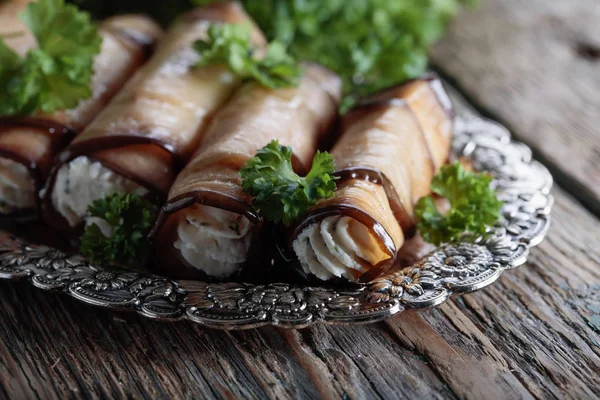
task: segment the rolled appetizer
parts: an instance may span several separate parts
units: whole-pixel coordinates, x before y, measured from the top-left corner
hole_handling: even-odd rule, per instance
[[[247,25],[251,33],[251,41],[254,47],[265,46],[266,39],[237,2],[219,2],[190,12],[181,17],[164,37],[150,61],[137,73],[110,103],[58,158],[45,187],[43,202],[44,219],[57,229],[77,232],[84,226],[88,209],[93,202],[115,194],[136,193],[158,204],[164,201],[177,173],[190,157],[204,134],[205,128],[215,111],[224,104],[243,81],[224,64],[198,65],[202,60],[194,45],[199,40],[208,40],[211,26],[227,24]]]
[[[21,107],[8,105],[4,100],[0,113],[0,214],[22,215],[31,214],[39,207],[37,194],[49,172],[53,158],[79,132],[90,122],[143,63],[161,32],[160,28],[146,17],[134,15],[113,17],[86,31],[69,32],[73,35],[98,36],[98,53],[90,57],[90,70],[93,74],[90,84],[84,87],[57,76],[57,71],[45,77],[46,81],[32,80],[35,57],[26,54],[33,48],[39,53],[45,51],[47,57],[53,57],[48,47],[57,45],[45,45],[44,40],[52,40],[65,45],[64,55],[57,56],[54,67],[66,69],[67,63],[84,63],[85,56],[79,58],[77,45],[85,46],[86,41],[70,43],[68,39],[49,36],[36,38],[30,33],[33,29],[40,37],[45,28],[52,29],[41,22],[32,29],[17,17],[17,13],[27,12],[29,25],[34,23],[38,5],[25,1],[9,1],[0,6],[0,35],[12,33],[5,38],[6,45],[24,59],[19,66],[16,61],[12,71],[10,65],[5,72],[0,67],[0,74],[15,75],[14,81],[25,80],[19,76],[19,68],[30,71],[26,78],[31,79],[27,87],[29,93],[39,87],[40,93]],[[81,100],[74,98],[74,108],[66,109],[56,103],[59,96],[80,96]],[[50,12],[50,23],[68,24],[68,10],[63,12],[62,20],[53,22]],[[7,93],[7,88],[0,88],[9,100],[22,95]],[[84,49],[82,53],[92,52]],[[86,95],[79,95],[89,91]]]
[[[432,178],[449,157],[453,117],[451,104],[438,79],[427,76],[381,92],[363,101],[346,114],[342,122],[342,133],[331,152],[336,164],[337,188],[332,197],[321,201],[300,219],[293,230],[291,243],[304,271],[323,280],[338,278],[362,282],[372,280],[392,265],[406,238],[415,232],[414,206],[420,197],[428,194]]]
[[[4,37],[8,39],[8,45],[16,52],[22,56],[31,48],[35,45],[35,38],[32,32],[28,29],[24,23],[17,15],[25,10],[26,6],[34,0],[8,0],[0,3],[0,37]]]
[[[256,154],[257,150],[273,139],[293,148],[292,162],[295,172],[306,173],[310,169],[313,157],[337,118],[337,111],[341,96],[341,81],[338,76],[321,66],[307,63],[303,67],[303,74],[297,87],[270,89],[261,86],[255,82],[249,83],[240,88],[229,103],[217,114],[207,131],[206,136],[190,162],[179,175],[170,191],[168,200],[161,212],[153,233],[158,251],[158,260],[164,272],[184,277],[192,277],[204,274],[217,279],[224,278],[238,272],[247,260],[249,248],[260,221],[252,207],[252,198],[243,191],[240,169]]]

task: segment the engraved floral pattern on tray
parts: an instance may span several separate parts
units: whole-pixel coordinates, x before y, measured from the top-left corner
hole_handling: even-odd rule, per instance
[[[525,262],[530,248],[543,240],[549,226],[553,198],[549,193],[553,180],[546,168],[532,158],[531,150],[527,146],[511,140],[510,133],[503,127],[493,122],[477,118],[457,118],[453,149],[454,156],[469,158],[475,170],[486,171],[494,176],[494,184],[504,205],[502,220],[483,237],[465,237],[461,242],[442,245],[411,266],[385,275],[365,286],[343,289],[330,286],[302,286],[278,283],[262,285],[175,280],[134,271],[108,269],[90,264],[79,255],[67,254],[52,248],[27,243],[7,232],[0,232],[0,280],[27,280],[40,289],[62,292],[88,304],[120,310],[133,310],[146,317],[167,320],[186,319],[209,327],[223,329],[246,329],[269,324],[290,328],[301,328],[317,322],[336,324],[351,324],[375,322],[399,313],[406,309],[423,309],[437,306],[454,294],[472,292],[493,284],[505,270],[517,267]]]

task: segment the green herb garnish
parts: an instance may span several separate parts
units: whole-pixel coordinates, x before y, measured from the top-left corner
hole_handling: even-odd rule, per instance
[[[331,175],[334,171],[334,159],[328,152],[317,152],[314,158],[310,172],[303,178],[294,172],[292,165],[292,148],[279,145],[278,141],[274,140],[258,151],[255,157],[249,160],[241,170],[242,183],[243,191],[253,196],[253,207],[258,210],[263,217],[276,223],[282,221],[287,227],[319,200],[332,197],[336,189],[335,178]]]
[[[7,46],[8,37],[0,38],[0,115],[17,115],[30,114],[39,110],[50,113],[58,110],[74,108],[80,101],[92,95],[91,83],[94,71],[93,62],[95,55],[99,53],[102,39],[95,24],[91,22],[89,14],[80,11],[73,5],[65,4],[64,0],[41,0],[30,4],[20,16],[37,40],[38,48],[29,50],[23,58]]]
[[[262,85],[269,88],[277,88],[291,86],[297,86],[302,70],[293,57],[288,54],[285,45],[277,41],[271,42],[266,49],[266,54],[264,58],[257,57],[251,42],[251,27],[246,24],[212,24],[208,30],[208,41],[199,40],[194,43],[194,48],[202,56],[196,67],[220,63],[226,64],[236,75],[245,80],[256,80]]]
[[[80,239],[81,243],[80,250],[81,254],[89,258],[94,262],[102,263],[135,264],[145,264],[150,252],[150,248],[147,236],[155,220],[158,210],[156,206],[136,193],[123,195],[115,193],[103,199],[94,201],[88,208],[89,216],[100,218],[107,222],[113,234],[109,237],[105,235],[97,224],[93,223],[88,225]]]
[[[433,43],[443,36],[450,21],[458,12],[463,5],[476,4],[479,0],[241,0],[250,17],[254,19],[270,40],[276,40],[286,45],[290,54],[299,60],[313,60],[343,76],[345,96],[344,108],[348,107],[359,97],[395,83],[422,75],[427,65],[427,55]],[[148,12],[165,22],[168,17],[187,10],[191,4],[202,6],[220,0],[174,0],[167,2],[132,0],[125,2],[110,2],[99,0],[78,0],[86,7],[102,14],[121,12]]]
[[[433,195],[420,198],[416,206],[415,211],[420,220],[417,226],[424,240],[437,245],[459,239],[465,233],[480,235],[484,234],[487,228],[494,225],[499,219],[502,203],[490,185],[492,177],[486,174],[477,173],[465,170],[459,162],[452,165],[444,166],[441,170],[433,179],[430,187],[432,192],[447,199],[450,204],[450,209],[443,214],[438,210]]]
[[[344,108],[350,106],[358,97],[422,74],[427,66],[428,59],[427,55],[433,43],[442,37],[450,20],[464,4],[475,4],[477,0],[262,0],[244,0],[243,3],[247,11],[264,31],[270,40],[276,39],[289,46],[290,53],[298,59],[316,61],[341,75],[344,80],[345,99]],[[193,0],[198,5],[210,3],[215,0]]]

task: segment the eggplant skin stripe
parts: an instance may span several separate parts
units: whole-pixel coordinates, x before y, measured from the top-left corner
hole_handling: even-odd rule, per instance
[[[167,278],[126,270],[107,269],[89,263],[79,255],[67,254],[52,248],[26,243],[8,232],[0,232],[0,280],[26,280],[40,289],[62,292],[87,304],[119,310],[133,310],[148,318],[167,320],[186,319],[215,329],[245,329],[268,325],[300,329],[315,323],[340,324],[359,324],[380,321],[407,309],[424,309],[438,306],[454,294],[473,292],[494,283],[505,270],[517,267],[525,262],[530,248],[540,243],[548,230],[553,199],[549,193],[553,182],[548,170],[532,158],[531,151],[527,146],[511,140],[510,133],[503,127],[493,122],[477,118],[457,117],[453,149],[453,155],[470,159],[474,168],[492,174],[499,197],[504,203],[502,220],[483,237],[466,237],[460,242],[441,246],[410,267],[383,276],[365,286],[347,290],[328,286],[297,286],[286,284],[255,285],[240,283],[207,283],[199,281],[174,281]]]

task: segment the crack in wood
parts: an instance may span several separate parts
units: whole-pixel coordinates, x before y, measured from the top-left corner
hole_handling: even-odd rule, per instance
[[[600,61],[600,46],[587,42],[580,42],[582,41],[576,43],[575,50],[577,54],[587,60],[597,62],[595,61]]]

